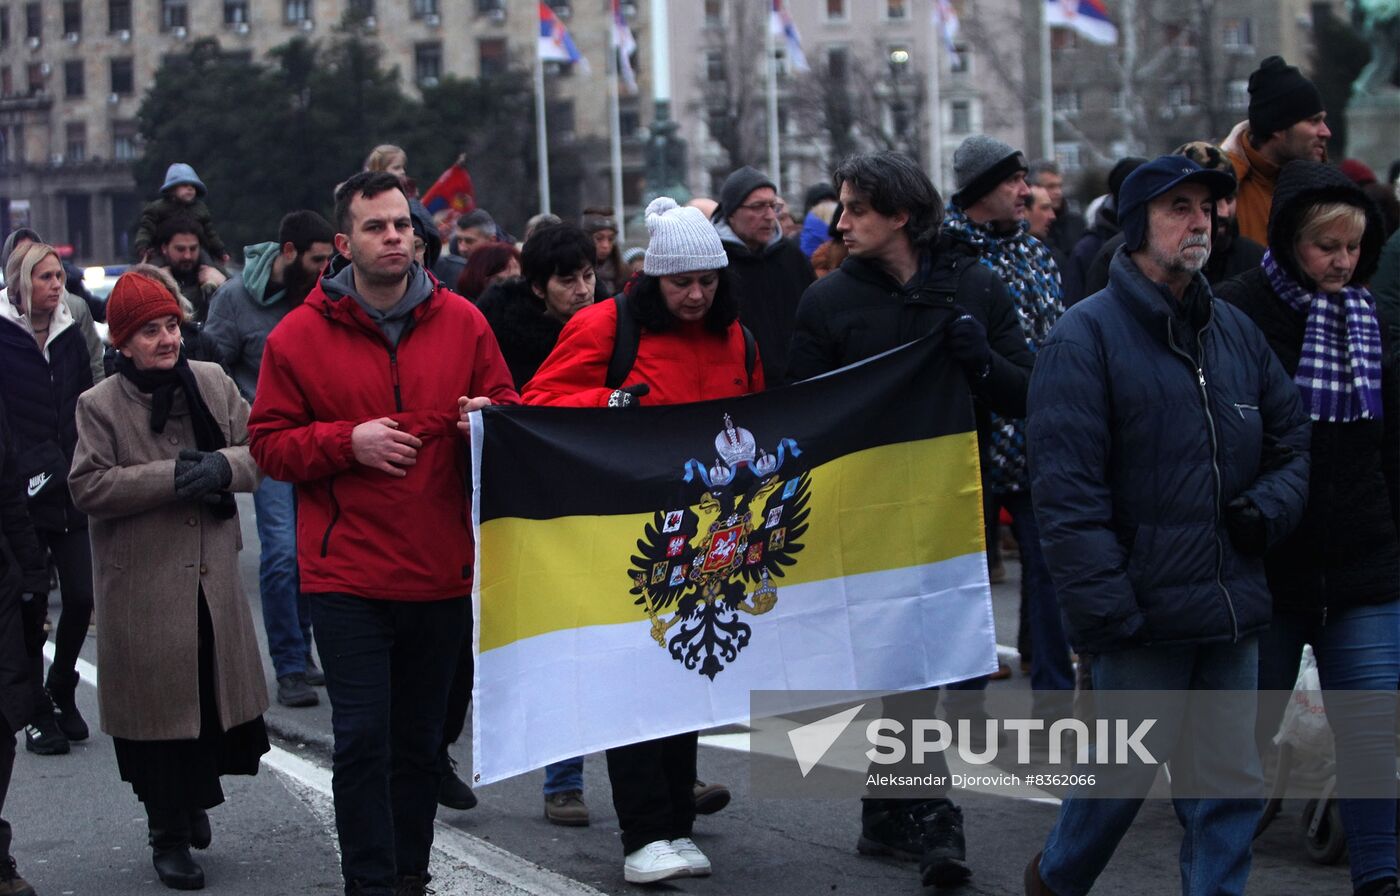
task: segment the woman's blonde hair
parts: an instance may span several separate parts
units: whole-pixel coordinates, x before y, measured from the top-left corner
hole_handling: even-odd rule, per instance
[[[52,246],[37,242],[31,242],[23,248],[13,252],[5,266],[5,281],[8,291],[8,297],[22,315],[28,317],[31,309],[32,283],[33,270],[41,262],[50,255],[60,260],[60,278],[65,276],[57,250]]]
[[[381,144],[372,149],[364,162],[364,171],[386,171],[392,158],[396,156],[402,156],[406,162],[406,153],[400,146],[389,144]]]
[[[1344,202],[1327,202],[1312,206],[1303,215],[1298,225],[1295,247],[1308,240],[1312,240],[1334,224],[1341,222],[1347,223],[1358,240],[1364,234],[1367,222],[1365,211],[1356,205]]]

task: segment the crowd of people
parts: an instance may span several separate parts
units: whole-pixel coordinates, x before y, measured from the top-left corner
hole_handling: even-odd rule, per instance
[[[427,894],[435,812],[477,805],[448,752],[464,728],[473,679],[468,440],[473,412],[493,403],[625,409],[733,397],[828,373],[936,332],[975,403],[991,577],[998,576],[998,520],[1007,521],[1021,558],[1021,647],[1042,717],[1068,715],[1077,688],[1224,691],[1291,688],[1305,644],[1313,648],[1324,688],[1384,694],[1400,687],[1400,258],[1395,190],[1358,163],[1330,166],[1322,95],[1297,69],[1272,56],[1249,79],[1249,117],[1219,144],[1194,140],[1154,159],[1122,158],[1083,217],[1068,202],[1059,168],[987,135],[958,146],[947,200],[911,158],[889,151],[846,158],[791,211],[766,174],[748,165],[729,173],[715,199],[653,200],[644,211],[648,243],[623,250],[615,210],[590,206],[576,223],[536,214],[518,244],[480,207],[439,229],[407,180],[404,151],[384,144],[336,190],[332,220],[304,209],[284,216],[275,239],[243,248],[243,268],[232,276],[194,168],[176,162],[139,222],[139,260],[102,303],[81,293],[56,251],[30,229],[5,240],[0,340],[0,716],[34,754],[59,756],[91,733],[76,704],[77,660],[96,607],[101,731],[112,738],[120,774],[146,809],[154,867],[168,888],[202,889],[205,875],[190,850],[209,848],[222,775],[255,773],[268,746],[266,708],[332,703],[334,808],[346,894]],[[1218,732],[1258,741],[1243,754],[1176,739],[1186,707],[1170,710],[1153,736],[1154,753],[1228,788],[1220,797],[1178,796],[1184,894],[1243,894],[1262,800],[1262,767],[1284,707],[1268,699],[1214,719]],[[606,758],[628,883],[710,875],[712,863],[693,838],[694,817],[723,810],[730,790],[698,779],[695,732],[609,749]],[[1397,896],[1394,699],[1359,699],[1334,714],[1343,819],[1355,896]],[[946,791],[932,798],[863,800],[857,851],[917,861],[922,885],[952,888],[970,879],[961,809]],[[1071,792],[1024,881],[1028,896],[1088,894],[1143,802]],[[269,694],[239,573],[237,493],[252,493],[261,550],[258,593],[277,688]],[[588,825],[582,756],[546,768],[543,817],[558,826]],[[986,676],[933,694],[956,717],[979,714]],[[0,819],[0,894],[33,894],[10,856],[11,827]],[[62,600],[47,677],[42,656],[52,570]],[[1155,770],[1098,768],[1144,796]],[[0,736],[0,810],[14,762],[14,739]]]

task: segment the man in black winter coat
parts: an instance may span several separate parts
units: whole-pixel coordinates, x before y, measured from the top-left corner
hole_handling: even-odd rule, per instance
[[[943,204],[933,185],[911,159],[895,152],[850,157],[837,168],[833,179],[840,192],[842,214],[835,225],[850,253],[840,268],[809,287],[803,294],[788,355],[787,379],[801,380],[848,365],[943,329],[947,351],[963,365],[975,401],[979,439],[985,459],[989,409],[1011,417],[1023,416],[1032,359],[1008,291],[995,274],[957,244],[938,241]],[[919,859],[923,885],[953,885],[971,875],[966,863],[961,810],[945,797],[930,799],[865,799],[862,804],[862,831],[857,848],[862,854]],[[936,693],[910,695],[914,715],[927,717],[936,703]],[[948,779],[947,763],[940,751],[919,771]]]
[[[722,188],[719,202],[712,219],[729,259],[729,267],[738,300],[740,321],[753,333],[764,368],[765,381],[772,385],[781,383],[798,303],[805,289],[816,280],[810,262],[795,242],[784,238],[777,219],[781,205],[774,184],[758,170],[746,165],[730,174]]]

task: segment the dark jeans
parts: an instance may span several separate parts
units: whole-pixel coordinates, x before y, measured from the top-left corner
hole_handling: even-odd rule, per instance
[[[1313,645],[1329,721],[1335,736],[1338,780],[1345,792],[1373,794],[1373,799],[1339,799],[1339,809],[1348,849],[1354,887],[1397,874],[1396,790],[1394,733],[1397,709],[1392,695],[1400,681],[1400,603],[1334,608],[1326,618],[1283,612],[1275,613],[1271,627],[1260,637],[1259,686],[1263,692],[1256,735],[1264,748],[1280,726],[1289,691],[1295,684],[1304,643]]]
[[[15,757],[15,737],[6,729],[0,730],[0,812],[2,814],[12,774]],[[0,816],[0,862],[4,862],[10,855],[10,848],[12,841],[12,828],[8,821]]]
[[[427,874],[440,776],[438,764],[447,694],[471,610],[468,597],[419,602],[378,600],[343,594],[311,594],[311,616],[327,682],[334,738],[333,793],[346,892],[358,880],[365,896],[390,896],[398,876]]]
[[[87,528],[61,532],[38,532],[41,542],[51,555],[58,573],[62,610],[55,632],[55,652],[52,670],[67,674],[73,673],[93,615],[93,580],[89,534]],[[40,687],[43,680],[43,662],[41,657],[35,665],[33,678],[36,687]]]
[[[654,841],[691,837],[695,814],[693,789],[696,778],[698,735],[692,732],[606,750],[609,777],[612,785],[614,806],[618,817],[624,854],[631,853]]]
[[[1034,691],[1074,690],[1074,673],[1070,658],[1070,647],[1062,625],[1060,610],[1048,569],[1040,548],[1038,527],[1030,494],[1026,492],[1010,492],[995,495],[994,507],[1007,509],[1012,517],[1012,528],[1020,550],[1021,570],[1021,601],[1026,613],[1030,643],[1031,684]]]

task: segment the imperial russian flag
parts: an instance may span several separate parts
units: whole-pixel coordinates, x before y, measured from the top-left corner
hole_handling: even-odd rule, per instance
[[[1047,0],[1046,13],[1047,26],[1070,27],[1093,43],[1112,45],[1117,43],[1118,31],[1109,16],[1103,0]]]
[[[996,657],[984,542],[977,439],[965,375],[947,357],[938,334],[824,377],[758,395],[683,405],[617,410],[538,407],[486,408],[472,420],[473,513],[478,549],[473,596],[476,669],[473,709],[474,783],[487,783],[590,751],[748,720],[751,689],[901,691],[963,680],[995,671]]]
[[[547,3],[541,1],[538,5],[540,25],[538,45],[540,58],[546,61],[552,61],[577,64],[582,72],[588,73],[590,68],[586,58],[579,52],[566,27]]]

